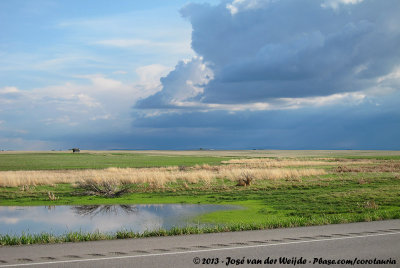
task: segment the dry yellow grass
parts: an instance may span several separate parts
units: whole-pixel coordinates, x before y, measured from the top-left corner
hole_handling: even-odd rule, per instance
[[[233,159],[226,161],[224,161],[221,163],[238,165],[245,166],[251,168],[259,167],[259,168],[282,167],[289,167],[312,166],[334,166],[338,165],[339,161],[332,161],[332,159],[326,158],[328,159],[308,160],[286,159],[257,158],[251,158],[247,159]],[[369,164],[374,163],[370,160],[361,160],[356,161],[350,161],[356,164]],[[350,162],[345,159],[340,159],[340,162]]]
[[[335,170],[335,171],[340,173],[349,172],[400,172],[400,161],[388,161],[386,162],[378,163],[374,165],[363,166],[359,166],[339,165]]]
[[[334,162],[322,161],[314,161],[308,160],[310,161],[292,160],[288,159],[282,160],[278,159],[258,158],[251,158],[249,159],[232,159],[227,161],[223,161],[222,163],[236,165],[245,166],[251,168],[263,168],[278,167],[301,166],[315,166],[332,165],[336,165],[338,164]]]
[[[14,187],[28,185],[51,185],[61,183],[76,183],[91,180],[100,182],[105,181],[111,182],[115,184],[124,183],[147,183],[155,187],[163,187],[166,183],[181,180],[186,183],[196,183],[201,181],[206,184],[210,184],[218,178],[224,178],[229,180],[236,181],[246,176],[250,176],[255,180],[272,180],[284,178],[299,178],[309,176],[326,174],[324,170],[320,169],[303,168],[299,169],[271,168],[265,165],[259,166],[250,166],[246,164],[231,164],[221,166],[197,165],[193,167],[183,169],[178,167],[156,168],[110,168],[98,170],[59,170],[37,171],[0,171],[0,186],[5,187]]]

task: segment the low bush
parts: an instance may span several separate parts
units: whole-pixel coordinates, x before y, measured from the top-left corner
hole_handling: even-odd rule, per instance
[[[129,193],[132,187],[132,184],[121,182],[114,182],[106,180],[101,181],[89,180],[84,180],[86,181],[81,181],[77,183],[77,189],[79,189],[78,194],[85,195],[94,195],[106,197],[118,197],[124,194]]]

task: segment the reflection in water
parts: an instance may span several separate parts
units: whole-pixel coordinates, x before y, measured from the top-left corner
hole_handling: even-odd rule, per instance
[[[105,232],[114,232],[121,229],[130,230],[137,232],[141,232],[160,229],[169,229],[173,227],[181,227],[189,225],[193,225],[192,218],[200,214],[207,213],[219,210],[224,210],[235,209],[231,206],[207,205],[162,204],[164,205],[100,205],[78,206],[44,206],[14,207],[0,206],[0,234],[4,235],[7,234],[36,233],[46,232],[57,234],[63,234],[70,231],[92,232],[96,231]]]
[[[131,205],[84,205],[82,206],[72,206],[71,208],[77,215],[82,216],[89,216],[93,218],[95,216],[99,214],[103,215],[107,215],[111,216],[112,215],[117,216],[122,212],[123,212],[127,214],[137,213],[139,209],[135,206]]]

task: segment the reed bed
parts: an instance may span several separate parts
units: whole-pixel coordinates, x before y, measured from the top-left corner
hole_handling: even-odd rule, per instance
[[[283,167],[295,167],[316,166],[336,166],[342,162],[357,164],[371,164],[374,162],[370,160],[359,160],[335,159],[330,158],[314,160],[308,160],[286,159],[282,159],[260,158],[250,158],[246,159],[233,159],[226,161],[222,161],[222,163],[227,164],[246,166],[247,167],[252,168],[256,167],[260,168]]]
[[[148,184],[157,187],[162,187],[167,183],[181,181],[190,184],[201,182],[209,185],[217,179],[227,179],[233,181],[237,181],[241,179],[245,176],[251,176],[254,181],[260,180],[293,179],[297,179],[304,177],[327,174],[323,169],[303,168],[285,168],[255,167],[244,164],[231,164],[227,165],[214,166],[206,165],[197,165],[193,167],[182,167],[146,168],[111,168],[95,170],[56,170],[34,171],[0,171],[0,187],[13,187],[43,185],[52,185],[64,183],[78,184],[87,181],[102,183],[103,182],[108,182],[116,185],[121,184]]]
[[[389,162],[385,162],[378,165],[360,166],[339,165],[334,171],[340,173],[351,172],[357,173],[362,172],[400,172],[400,161],[387,161]]]

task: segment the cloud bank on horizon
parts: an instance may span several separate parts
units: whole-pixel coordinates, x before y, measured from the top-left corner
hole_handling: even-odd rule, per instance
[[[223,0],[217,3],[192,2],[182,7],[179,12],[190,25],[192,31],[190,40],[192,51],[186,50],[186,57],[179,60],[174,68],[168,66],[172,60],[161,62],[154,61],[136,67],[136,80],[130,83],[121,79],[128,71],[118,70],[93,74],[89,70],[72,76],[77,81],[25,90],[12,86],[0,87],[0,103],[10,111],[0,108],[0,143],[9,142],[21,147],[34,140],[39,148],[77,144],[83,147],[97,149],[121,148],[158,149],[194,149],[198,148],[237,149],[263,148],[284,149],[400,149],[400,48],[400,2],[396,0],[379,1],[375,0]],[[138,35],[128,39],[118,36],[85,40],[92,45],[122,50],[145,45],[147,54],[163,45],[166,52],[172,50],[176,60],[184,55],[179,53],[185,46],[185,41],[159,40],[159,36],[150,42],[139,34],[128,31],[127,35]],[[47,131],[36,130],[38,126],[47,126]],[[93,20],[83,24],[93,26]],[[54,117],[47,116],[53,110]],[[31,110],[28,115],[23,109]]]

